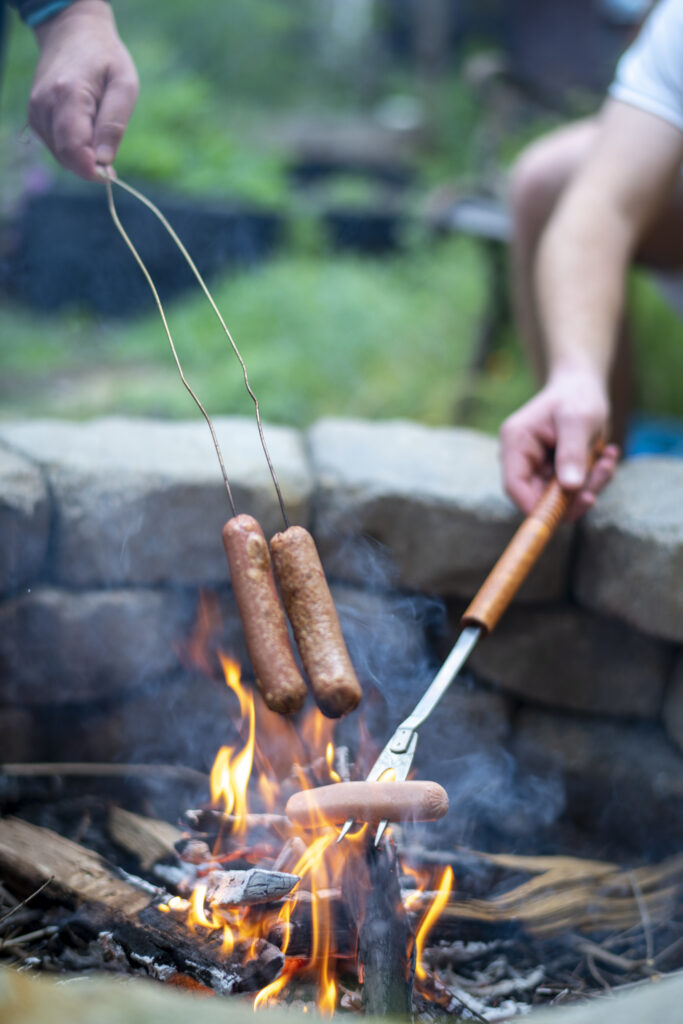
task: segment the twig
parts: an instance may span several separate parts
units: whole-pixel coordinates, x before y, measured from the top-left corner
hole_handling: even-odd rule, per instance
[[[204,785],[208,784],[209,778],[206,774],[188,766],[161,764],[132,764],[85,762],[45,762],[41,763],[0,764],[0,774],[19,777],[62,776],[142,777],[169,776]]]
[[[0,898],[6,903],[13,907],[18,905],[20,901],[15,897],[6,889],[2,883],[0,883]]]
[[[590,974],[599,985],[607,992],[611,992],[612,988],[602,975],[598,969],[593,956],[590,954],[586,954],[586,961]]]
[[[0,925],[2,925],[18,911],[27,905],[34,897],[38,895],[53,881],[53,877],[50,877],[36,890],[23,900],[15,904],[12,909],[0,918]]]
[[[573,948],[578,952],[587,957],[591,956],[609,966],[625,972],[631,972],[638,969],[644,969],[649,966],[648,961],[644,960],[632,960],[614,953],[591,941],[586,939],[579,939],[572,942]]]
[[[654,964],[660,969],[662,969],[662,965],[666,964],[667,960],[674,963],[678,961],[678,955],[683,952],[683,937],[680,937],[671,944],[658,952],[654,959]]]
[[[644,901],[642,891],[637,879],[634,871],[630,871],[628,875],[633,891],[634,896],[641,918],[646,946],[646,957],[649,964],[653,964],[654,953],[654,949],[651,920]]]
[[[44,927],[20,936],[0,940],[0,950],[26,944],[39,938],[54,934],[59,930],[58,927],[53,925]]]

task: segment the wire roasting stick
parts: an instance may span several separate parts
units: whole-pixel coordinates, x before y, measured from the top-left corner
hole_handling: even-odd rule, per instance
[[[241,366],[246,388],[254,404],[257,427],[261,444],[278,500],[283,520],[287,529],[289,523],[280,486],[268,448],[261,420],[259,402],[250,384],[245,362],[203,278],[183,243],[167,219],[154,203],[137,190],[117,177],[106,175],[103,179],[106,185],[109,209],[116,226],[141,269],[152,291],[164,325],[177,367],[184,385],[198,405],[208,424],[216,450],[224,479],[226,475],[222,457],[213,426],[206,412],[184,377],[156,288],[146,267],[118,218],[113,198],[112,183],[116,185],[132,195],[147,207],[162,224],[182,254],[208,300],[220,323]],[[236,514],[232,498],[230,498],[233,515]],[[230,490],[226,480],[229,495]]]
[[[424,722],[461,670],[478,641],[492,632],[566,513],[573,497],[553,478],[529,516],[522,522],[465,612],[461,621],[464,628],[441,668],[411,714],[399,725],[371,768],[366,781],[377,782],[383,778],[404,783],[410,770],[418,740],[417,728]],[[336,842],[341,842],[353,826],[354,817],[348,817]],[[379,823],[375,836],[375,846],[379,845],[388,822],[384,819]]]
[[[293,657],[285,617],[275,583],[273,561],[299,651],[317,701],[324,714],[334,718],[353,710],[363,695],[346,649],[337,615],[313,538],[302,526],[290,526],[282,494],[265,439],[258,400],[249,382],[246,364],[206,284],[182,242],[160,210],[140,192],[103,169],[100,175],[106,186],[108,204],[112,219],[147,280],[158,308],[181,380],[207,422],[225,483],[232,515],[221,531],[234,590],[257,683],[269,707],[284,715],[301,709],[307,689]],[[238,515],[217,437],[211,419],[185,377],[158,293],[148,270],[118,217],[113,196],[113,183],[128,192],[146,206],[162,224],[185,259],[206,296],[221,325],[242,368],[246,388],[254,404],[260,442],[274,487],[286,529],[271,539],[270,550],[260,525],[251,515]]]

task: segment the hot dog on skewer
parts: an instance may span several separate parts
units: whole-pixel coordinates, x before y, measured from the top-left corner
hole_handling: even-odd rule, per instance
[[[287,817],[293,822],[303,827],[316,828],[326,824],[341,825],[350,818],[357,822],[376,824],[385,819],[389,821],[429,821],[439,819],[447,813],[449,804],[447,792],[436,782],[415,780],[400,782],[363,781],[338,783],[299,792],[289,798],[285,810]]]
[[[338,617],[313,538],[302,526],[292,526],[271,538],[270,546],[275,572],[303,665],[319,708],[328,717],[337,718],[353,710],[362,699],[362,691],[349,657],[342,634]]]
[[[228,520],[222,530],[222,538],[228,561],[234,593],[244,630],[248,652],[256,677],[257,684],[268,707],[282,714],[288,714],[298,711],[304,702],[308,690],[293,656],[285,616],[276,587],[267,543],[259,523],[251,515],[241,514]]]

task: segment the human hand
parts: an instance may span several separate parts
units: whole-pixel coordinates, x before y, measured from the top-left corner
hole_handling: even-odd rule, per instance
[[[505,421],[500,431],[503,480],[507,493],[525,514],[529,514],[539,499],[554,471],[562,487],[575,494],[567,515],[568,520],[577,519],[594,504],[596,496],[613,476],[619,454],[618,445],[605,445],[591,469],[591,454],[596,444],[608,434],[609,403],[604,386],[594,374],[587,371],[564,371],[556,372],[540,392]]]
[[[61,164],[87,180],[96,178],[96,165],[111,166],[137,98],[138,82],[136,70],[129,53],[119,38],[110,4],[102,0],[77,0],[73,4],[36,27],[35,34],[41,51],[29,100],[29,123]]]

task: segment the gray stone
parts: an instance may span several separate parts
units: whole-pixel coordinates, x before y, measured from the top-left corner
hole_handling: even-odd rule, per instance
[[[470,657],[470,666],[482,678],[525,700],[574,711],[651,719],[657,718],[660,712],[664,687],[670,667],[672,653],[669,645],[645,636],[621,622],[566,605],[541,609],[515,608],[507,613],[491,635],[480,641]]]
[[[469,674],[464,674],[452,683],[432,714],[421,727],[416,764],[422,766],[419,772],[420,777],[448,780],[454,773],[457,777],[462,758],[475,753],[496,751],[505,743],[510,732],[513,702],[505,695],[477,684]]]
[[[472,596],[501,553],[521,518],[502,491],[496,440],[478,432],[456,428],[432,428],[402,421],[376,422],[323,419],[309,430],[308,441],[316,476],[315,534],[328,572],[356,583],[387,581],[435,594]],[[523,588],[526,600],[556,596],[564,592],[570,530],[564,528],[551,544]],[[383,563],[364,537],[387,547],[391,564]]]
[[[683,655],[679,654],[677,658],[672,676],[666,691],[663,709],[663,721],[668,735],[678,748],[683,751]]]
[[[679,1024],[683,999],[683,975],[679,972],[668,977],[656,976],[649,982],[624,991],[618,991],[593,999],[587,1004],[534,1010],[527,1019],[532,1024],[605,1024],[612,1021],[621,1024]]]
[[[0,594],[15,589],[35,579],[43,567],[46,555],[49,535],[49,503],[47,489],[39,469],[25,458],[0,445]]]
[[[202,421],[166,422],[120,418],[106,418],[83,423],[40,421],[0,425],[0,437],[41,465],[47,473],[55,499],[57,516],[54,540],[54,581],[76,586],[173,583],[192,584],[218,584],[229,579],[220,533],[230,511],[217,459],[206,425]],[[278,504],[253,420],[245,418],[216,418],[215,425],[238,510],[251,513],[258,519],[268,536],[283,526]],[[299,432],[282,427],[266,427],[266,436],[291,521],[306,523],[311,483]]]
[[[157,591],[131,590],[91,591],[76,593],[49,587],[39,587],[0,606],[0,700],[10,703],[34,704],[103,699],[169,673],[178,667],[176,645],[189,629],[195,605],[184,596]]]
[[[238,717],[237,699],[221,681],[187,670],[163,681],[149,681],[131,693],[121,694],[100,705],[71,704],[62,708],[55,707],[45,730],[45,741],[54,760],[154,762],[186,765],[208,772],[220,747],[225,744],[240,748],[245,744],[234,727]]]
[[[523,771],[547,782],[554,777],[563,783],[566,791],[568,817],[594,834],[602,834],[612,843],[645,851],[670,850],[673,844],[683,842],[683,758],[668,740],[663,728],[650,723],[621,722],[588,718],[524,707],[515,718],[512,749]]]
[[[576,593],[580,602],[593,609],[622,618],[648,634],[683,642],[683,462],[677,458],[643,457],[622,464],[615,478],[587,517],[581,529]]]
[[[46,755],[42,747],[42,739],[39,725],[34,714],[26,708],[14,707],[0,707],[0,763],[23,762],[34,760],[40,760]]]

